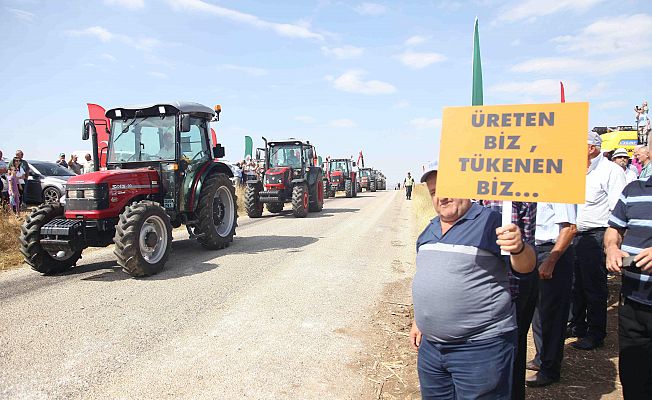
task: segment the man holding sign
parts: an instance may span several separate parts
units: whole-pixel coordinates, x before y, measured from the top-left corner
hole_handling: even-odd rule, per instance
[[[437,189],[438,168],[434,162],[422,176],[421,182],[426,182],[437,216],[426,228],[417,241],[416,272],[413,283],[413,297],[415,317],[410,335],[411,345],[419,351],[418,368],[422,398],[476,398],[511,399],[512,369],[517,339],[515,310],[509,289],[508,272],[510,267],[517,272],[528,273],[534,269],[536,258],[531,246],[523,242],[519,228],[513,224],[501,226],[501,215],[466,199],[438,196]],[[508,252],[509,256],[500,255],[502,251]]]

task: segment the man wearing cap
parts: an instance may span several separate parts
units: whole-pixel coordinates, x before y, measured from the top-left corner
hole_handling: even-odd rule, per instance
[[[630,168],[629,163],[629,156],[627,152],[624,148],[617,148],[612,155],[611,160],[618,165],[624,170],[626,179],[626,183],[632,182],[632,181],[637,179],[637,174],[634,169]]]
[[[509,289],[508,272],[510,267],[521,274],[533,271],[536,260],[533,248],[522,240],[520,229],[514,223],[501,227],[501,215],[466,199],[441,198],[436,194],[437,163],[430,165],[421,178],[427,185],[437,215],[417,239],[416,273],[414,277],[412,290],[415,316],[410,334],[411,346],[419,351],[418,369],[422,398],[474,398],[511,399],[512,369],[517,340],[515,308]],[[501,256],[501,250],[509,252],[509,256]]]
[[[59,155],[59,159],[55,163],[62,167],[68,169],[68,164],[66,160],[65,153],[60,153]]]
[[[614,209],[625,186],[625,174],[623,169],[603,156],[601,152],[601,138],[596,132],[588,132],[586,187],[585,203],[578,206],[577,215],[577,235],[574,241],[576,260],[574,271],[574,282],[572,300],[572,315],[567,336],[575,336],[580,339],[570,345],[581,350],[591,350],[601,346],[606,336],[608,290],[607,285],[607,274],[603,246],[603,239],[610,215]]]
[[[610,227],[606,231],[604,241],[607,269],[613,272],[622,272],[622,283],[621,292],[625,302],[619,308],[619,374],[623,389],[624,399],[652,399],[652,393],[652,304],[652,225],[652,178],[635,180],[626,186],[609,220]],[[648,146],[652,148],[652,141],[648,140]]]

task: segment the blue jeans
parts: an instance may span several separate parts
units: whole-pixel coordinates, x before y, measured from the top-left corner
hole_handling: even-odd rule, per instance
[[[517,332],[515,330],[495,338],[455,344],[448,344],[431,342],[423,338],[419,347],[417,366],[421,390],[422,399],[487,399],[493,400],[504,399],[509,400],[511,396],[512,372],[517,340]]]

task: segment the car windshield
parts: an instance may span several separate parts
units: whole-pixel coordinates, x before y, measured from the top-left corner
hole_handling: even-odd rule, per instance
[[[112,125],[111,142],[109,148],[108,163],[134,162],[156,160],[172,160],[176,158],[175,134],[175,123],[176,119],[174,115],[167,115],[162,118],[157,116],[141,117],[124,120],[113,120]]]
[[[269,164],[270,168],[277,167],[284,167],[301,168],[302,164],[301,159],[301,146],[295,145],[276,145],[271,147]]]
[[[29,163],[34,170],[44,176],[75,176],[75,173],[55,163],[47,162],[30,162]]]
[[[336,170],[339,170],[345,173],[348,173],[348,166],[347,168],[348,163],[345,161],[331,161],[329,167],[329,171],[332,172]]]

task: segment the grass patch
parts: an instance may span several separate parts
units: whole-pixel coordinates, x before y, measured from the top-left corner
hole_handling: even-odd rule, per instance
[[[0,208],[0,232],[3,232],[0,236],[0,270],[5,270],[19,266],[22,264],[23,257],[19,250],[19,244],[20,226],[22,225],[24,217],[24,213],[17,217],[14,213],[9,210],[7,206],[3,205]]]
[[[238,216],[240,217],[247,216],[244,202],[245,196],[245,192],[246,186],[244,185],[236,185],[235,187],[235,191],[237,199],[237,207]]]
[[[413,188],[412,197],[412,208],[415,219],[415,228],[418,235],[427,226],[431,219],[435,217],[436,215],[426,184],[415,184]]]

